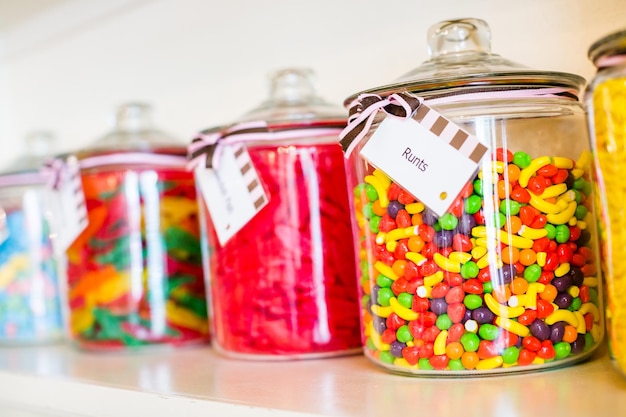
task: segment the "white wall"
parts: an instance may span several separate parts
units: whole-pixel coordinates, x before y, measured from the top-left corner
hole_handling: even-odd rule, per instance
[[[86,145],[108,130],[112,109],[120,102],[134,98],[154,103],[158,125],[186,141],[196,130],[229,122],[264,99],[266,94],[266,72],[285,66],[309,66],[316,70],[322,95],[339,104],[349,94],[388,82],[427,59],[425,36],[428,27],[439,20],[462,17],[480,17],[491,25],[493,51],[531,67],[577,73],[590,80],[594,70],[586,55],[588,47],[601,36],[626,26],[626,2],[622,0],[536,0],[516,1],[494,0],[310,0],[70,0],[0,33],[0,165],[16,156],[21,149],[16,145],[31,130],[44,128],[54,131],[60,139],[63,151]]]

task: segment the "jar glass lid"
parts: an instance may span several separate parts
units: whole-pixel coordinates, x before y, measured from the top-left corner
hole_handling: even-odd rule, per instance
[[[274,72],[269,75],[269,98],[239,118],[236,122],[255,121],[265,121],[269,124],[280,124],[285,123],[294,124],[314,124],[325,121],[341,121],[345,124],[346,112],[342,107],[330,103],[318,95],[316,88],[314,72],[307,68],[286,68]]]
[[[94,153],[109,152],[130,152],[149,152],[166,153],[175,149],[184,149],[184,143],[177,140],[155,127],[152,118],[152,108],[149,104],[138,102],[129,102],[119,106],[115,114],[115,124],[113,129],[78,154],[80,158]]]
[[[389,84],[363,91],[348,98],[346,104],[351,103],[360,93],[371,93],[385,96],[397,92],[409,92],[428,97],[486,91],[513,90],[528,88],[559,87],[574,91],[576,97],[586,82],[583,77],[568,73],[533,70],[491,52],[491,33],[489,27],[485,21],[473,18],[442,21],[429,28],[427,37],[430,59],[395,80]]]
[[[592,44],[588,51],[588,58],[598,67],[610,66],[612,63],[605,61],[609,58],[618,55],[622,55],[626,54],[626,29],[624,29],[610,34],[598,40]]]

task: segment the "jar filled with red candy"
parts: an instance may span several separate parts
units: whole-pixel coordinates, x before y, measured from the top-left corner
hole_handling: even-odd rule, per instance
[[[153,127],[150,106],[138,102],[119,106],[116,117],[116,128],[91,146],[68,157],[60,158],[62,184],[65,172],[76,172],[77,182],[74,191],[80,191],[75,205],[82,207],[85,218],[73,236],[66,237],[65,252],[67,258],[69,325],[71,338],[80,348],[106,351],[125,350],[150,346],[176,347],[207,341],[209,336],[205,290],[203,278],[196,192],[193,174],[186,169],[186,147]],[[64,234],[73,226],[70,221],[80,219],[82,215],[79,209],[75,218],[66,221]],[[60,199],[61,210],[66,214],[75,208],[64,206],[69,199]]]
[[[349,166],[348,181],[360,287],[362,338],[366,356],[374,363],[396,373],[419,376],[438,375],[465,376],[539,370],[572,364],[590,356],[603,340],[602,280],[598,266],[598,243],[594,219],[594,173],[584,112],[579,97],[586,80],[574,74],[529,69],[490,52],[490,30],[485,22],[476,18],[440,22],[428,30],[429,60],[391,83],[356,94],[345,101],[350,110],[349,124],[340,136]]]
[[[48,343],[61,341],[64,337],[61,289],[64,278],[56,255],[53,249],[54,228],[47,198],[47,173],[41,170],[45,159],[53,154],[54,136],[47,132],[36,132],[26,137],[26,152],[0,174],[0,344],[13,345]]]
[[[202,231],[206,239],[205,255],[214,331],[213,344],[218,351],[228,356],[249,359],[303,359],[361,352],[354,256],[343,154],[338,143],[338,135],[345,126],[345,112],[328,104],[317,96],[312,81],[312,72],[304,69],[287,69],[275,73],[271,79],[269,99],[231,125],[201,132],[189,145],[189,155],[196,170],[196,181],[201,194],[200,198]]]

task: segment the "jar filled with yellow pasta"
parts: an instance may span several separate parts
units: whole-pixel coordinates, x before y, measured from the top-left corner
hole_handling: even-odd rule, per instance
[[[625,215],[626,185],[623,181],[623,171],[626,166],[626,29],[608,35],[600,39],[590,47],[588,54],[598,71],[588,88],[586,96],[590,130],[594,151],[599,191],[597,195],[600,200],[600,237],[602,253],[602,265],[606,282],[606,321],[611,357],[618,368],[626,375],[626,265],[623,261],[626,257],[626,234],[623,225],[626,219]]]

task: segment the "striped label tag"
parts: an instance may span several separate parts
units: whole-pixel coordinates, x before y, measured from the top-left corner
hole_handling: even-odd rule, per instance
[[[87,226],[88,222],[88,216],[80,172],[79,162],[75,156],[69,156],[60,167],[61,171],[59,175],[60,182],[54,191],[56,203],[60,209],[54,211],[60,217],[55,221],[58,226],[57,240],[60,250],[66,250]]]
[[[362,149],[361,155],[421,201],[438,215],[443,215],[455,200],[467,182],[475,177],[480,161],[489,149],[474,136],[468,133],[434,110],[422,104],[412,119],[401,119],[393,117],[386,117]]]
[[[245,147],[240,144],[229,146],[223,146],[218,169],[208,169],[201,164],[195,169],[195,178],[203,198],[206,203],[219,240],[222,246],[249,222],[269,201],[256,170]]]

